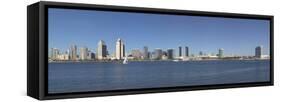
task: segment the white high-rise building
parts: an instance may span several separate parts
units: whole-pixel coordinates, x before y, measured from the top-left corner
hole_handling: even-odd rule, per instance
[[[116,55],[115,53],[116,59],[118,59],[119,60],[124,58],[125,56],[125,46],[123,41],[119,38],[118,39],[116,43],[116,52],[115,50]]]
[[[51,48],[51,59],[55,60],[56,59],[58,58],[59,53],[59,49],[55,48]]]
[[[107,48],[104,41],[102,40],[100,40],[98,44],[97,53],[97,59],[102,60],[100,59],[105,59],[107,54]]]
[[[84,47],[80,48],[80,59],[83,60],[87,60],[88,58],[87,59],[88,55],[88,48],[87,47]]]

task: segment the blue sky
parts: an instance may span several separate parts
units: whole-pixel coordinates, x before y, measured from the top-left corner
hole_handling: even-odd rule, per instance
[[[109,49],[110,54],[114,51],[117,38],[124,40],[127,52],[133,49],[143,49],[144,46],[148,46],[150,52],[157,48],[161,48],[164,50],[171,48],[177,49],[180,46],[188,46],[190,50],[190,53],[197,55],[201,50],[205,53],[217,53],[219,48],[223,48],[226,55],[232,54],[239,55],[254,55],[254,50],[256,46],[262,45],[264,48],[264,54],[269,54],[269,39],[270,35],[269,20],[240,19],[211,17],[187,16],[156,14],[132,13],[122,12],[118,12],[86,10],[64,9],[49,8],[49,48],[55,47],[65,51],[69,48],[72,43],[80,47],[85,46],[96,51],[98,40],[104,40]]]

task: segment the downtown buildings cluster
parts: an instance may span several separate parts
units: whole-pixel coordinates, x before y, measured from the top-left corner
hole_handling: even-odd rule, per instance
[[[207,54],[200,51],[198,55],[190,54],[188,46],[179,46],[175,49],[173,48],[169,48],[165,50],[164,49],[156,48],[152,51],[149,51],[149,47],[148,46],[144,46],[142,50],[138,49],[134,49],[130,50],[130,53],[126,53],[125,44],[123,40],[119,38],[118,38],[116,42],[115,51],[111,54],[109,54],[108,47],[104,41],[102,40],[99,41],[96,50],[91,50],[87,47],[81,47],[79,48],[75,45],[71,45],[69,49],[65,51],[64,52],[57,48],[51,48],[49,52],[49,61],[115,61],[122,60],[126,58],[129,60],[147,61],[151,60],[155,61],[156,60],[184,60],[182,61],[191,60],[206,60],[227,59],[268,59],[268,56],[263,55],[263,47],[258,45],[255,49],[255,55],[253,56],[225,56],[224,53],[224,49],[220,48],[217,54]],[[178,51],[178,53],[175,52]]]

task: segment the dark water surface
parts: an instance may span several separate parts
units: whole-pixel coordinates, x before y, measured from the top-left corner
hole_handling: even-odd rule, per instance
[[[79,92],[92,91],[112,90],[125,89],[148,88],[164,87],[183,86],[202,85],[219,84],[236,83],[255,82],[270,81],[270,65],[269,60],[262,60],[258,61],[250,60],[233,60],[221,61],[199,61],[177,62],[165,61],[143,62],[129,62],[129,64],[119,64],[111,62],[105,63],[98,62],[84,63],[49,63],[48,76],[48,85],[49,83],[48,92],[51,93]]]

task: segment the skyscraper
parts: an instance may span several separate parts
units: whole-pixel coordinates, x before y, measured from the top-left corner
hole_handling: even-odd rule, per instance
[[[143,51],[144,49],[143,54],[144,59],[149,59],[148,47],[146,46],[145,45]]]
[[[148,52],[148,59],[151,59],[152,57],[152,52]]]
[[[173,59],[174,58],[173,54],[174,55],[173,49],[168,49],[167,51],[167,55],[168,59]]]
[[[119,60],[124,58],[125,56],[125,46],[123,41],[122,41],[119,37],[116,43],[116,52],[115,56],[116,54],[116,59],[120,59]]]
[[[70,50],[70,59],[73,60],[77,60],[77,46],[75,45],[71,45]]]
[[[55,60],[55,58],[56,60],[59,54],[59,49],[55,48],[51,48],[51,56],[50,54],[51,59]]]
[[[87,55],[88,58],[86,59],[93,60],[95,59],[95,53],[90,51],[89,49],[88,52],[88,57]]]
[[[159,60],[162,58],[162,50],[158,48],[156,49],[155,50],[154,55],[155,53],[154,59]]]
[[[98,44],[97,53],[97,57],[99,60],[104,59],[106,58],[107,52],[107,46],[106,46],[104,41],[102,40],[100,40]]]
[[[224,49],[220,48],[218,51],[218,56],[219,58],[223,58],[223,53]]]
[[[179,46],[179,57],[182,57],[182,48],[183,47]]]
[[[185,50],[185,56],[188,57],[189,55],[189,49],[186,45]]]
[[[255,57],[258,58],[262,58],[262,49],[263,47],[261,46],[257,46],[255,49]]]
[[[87,47],[84,47],[80,48],[80,59],[83,60],[87,60],[88,58],[88,48]]]

